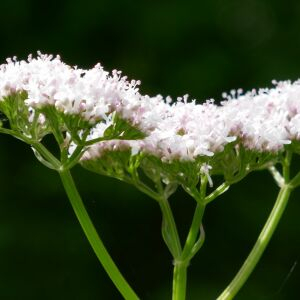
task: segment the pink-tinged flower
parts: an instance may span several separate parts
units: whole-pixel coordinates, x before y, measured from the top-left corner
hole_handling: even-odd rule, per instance
[[[216,105],[213,100],[209,100],[202,104],[198,104],[194,101],[188,101],[187,94],[173,102],[168,96],[165,100],[160,94],[154,97],[140,94],[138,87],[140,82],[135,80],[129,81],[120,72],[115,70],[111,73],[104,71],[100,64],[89,70],[85,70],[69,66],[62,62],[59,56],[43,55],[39,53],[36,59],[29,55],[28,61],[17,61],[16,58],[8,59],[6,64],[0,65],[0,100],[5,101],[6,97],[18,93],[26,92],[25,103],[28,107],[28,119],[32,120],[36,110],[40,110],[49,106],[66,115],[76,116],[93,126],[87,140],[92,140],[103,136],[105,132],[113,123],[113,115],[117,115],[145,134],[142,142],[134,146],[133,153],[148,152],[164,161],[180,160],[185,161],[192,161],[200,157],[205,157],[209,159],[217,153],[221,153],[227,145],[234,142],[239,143],[247,149],[262,152],[273,152],[281,151],[285,145],[300,138],[300,80],[293,83],[289,81],[274,82],[275,86],[270,89],[262,89],[245,93],[240,90],[232,92],[228,95],[223,95],[226,99],[221,106]],[[39,119],[45,123],[45,118],[41,115]],[[96,152],[90,147],[89,151]]]
[[[110,74],[104,70],[100,64],[89,70],[85,70],[69,66],[62,62],[59,56],[45,55],[39,54],[37,58],[30,56],[27,61],[17,61],[16,58],[11,59],[7,59],[7,63],[0,66],[0,100],[15,93],[26,92],[27,94],[26,104],[34,109],[40,109],[46,106],[53,106],[59,111],[67,115],[77,115],[92,124],[103,119],[113,111],[118,111],[119,107],[136,105],[137,100],[140,96],[138,90],[139,81],[127,81],[127,77],[122,77],[120,71],[114,71]]]

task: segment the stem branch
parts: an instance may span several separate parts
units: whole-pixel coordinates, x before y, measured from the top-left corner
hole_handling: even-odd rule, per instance
[[[205,206],[202,202],[198,202],[197,205],[193,218],[192,222],[186,241],[183,251],[182,255],[182,259],[184,259],[188,258],[191,250],[194,246],[197,238],[199,234],[201,222],[204,214]]]
[[[80,224],[83,230],[95,253],[103,267],[119,291],[126,300],[138,300],[138,297],[126,281],[120,272],[110,256],[97,233],[95,228],[85,208],[81,198],[77,190],[71,174],[68,170],[66,170],[59,173],[64,187],[68,196],[75,213]]]
[[[217,299],[218,300],[226,300],[233,299],[234,297],[242,287],[248,278],[251,274],[263,253],[267,246],[273,234],[284,211],[288,202],[289,197],[293,189],[288,184],[284,184],[281,188],[274,206],[255,244],[247,258],[238,273],[227,287]]]

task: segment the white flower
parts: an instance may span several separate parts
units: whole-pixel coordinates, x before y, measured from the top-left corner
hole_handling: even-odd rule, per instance
[[[40,52],[37,58],[33,58],[29,55],[28,61],[17,61],[16,58],[7,60],[7,63],[0,66],[0,100],[12,94],[25,91],[29,98],[24,102],[30,107],[35,108],[41,108],[47,105],[53,106],[58,110],[66,114],[71,114],[78,115],[92,124],[102,119],[113,110],[117,110],[123,101],[126,105],[130,101],[136,104],[135,98],[139,98],[138,87],[139,81],[127,81],[126,77],[121,77],[121,72],[115,71],[110,74],[102,69],[100,64],[89,70],[78,69],[77,67],[71,67],[62,62],[59,56],[43,55]]]
[[[241,90],[231,92],[227,98],[220,107],[210,100],[203,104],[198,104],[194,101],[188,102],[187,97],[181,98],[176,102],[172,103],[169,98],[165,101],[160,95],[155,97],[141,96],[123,107],[119,106],[119,111],[126,111],[125,116],[147,134],[143,144],[143,150],[159,157],[166,162],[174,159],[185,160],[193,160],[199,156],[210,157],[218,152],[222,152],[226,145],[237,140],[247,149],[266,152],[274,152],[281,151],[285,145],[300,138],[300,81],[293,82],[278,82],[274,88],[268,89],[253,90],[243,95]]]
[[[292,83],[288,81],[276,83],[275,87],[271,89],[262,89],[257,92],[253,91],[249,92],[244,95],[240,95],[236,98],[230,96],[223,104],[222,113],[231,125],[232,133],[240,137],[245,147],[260,151],[277,151],[283,149],[284,145],[291,143],[292,140],[299,139],[300,128],[297,123],[298,123],[300,108],[300,81]]]
[[[293,83],[289,81],[274,82],[275,86],[270,89],[253,90],[243,94],[242,90],[231,91],[229,95],[224,94],[225,99],[220,106],[216,105],[213,100],[209,100],[202,104],[197,104],[195,100],[189,102],[187,94],[173,102],[170,97],[164,98],[160,95],[153,97],[140,94],[138,88],[140,82],[135,80],[129,81],[120,72],[115,70],[110,73],[104,71],[100,64],[89,70],[85,70],[69,66],[62,62],[59,56],[43,55],[39,53],[37,58],[28,57],[28,61],[17,61],[16,58],[8,59],[6,64],[0,65],[0,101],[12,94],[25,91],[29,97],[24,101],[28,105],[30,120],[34,117],[34,110],[50,105],[66,115],[76,115],[94,125],[87,140],[102,137],[105,131],[112,123],[111,117],[112,113],[116,113],[144,133],[146,137],[141,141],[106,142],[109,147],[114,143],[116,150],[121,146],[132,147],[133,155],[141,151],[160,157],[163,161],[182,160],[194,160],[200,156],[209,159],[216,153],[222,152],[227,144],[235,142],[240,143],[249,150],[273,152],[281,151],[285,145],[300,139],[300,80]],[[88,151],[94,154],[99,153],[98,148],[105,147],[103,141],[101,146],[90,147]]]

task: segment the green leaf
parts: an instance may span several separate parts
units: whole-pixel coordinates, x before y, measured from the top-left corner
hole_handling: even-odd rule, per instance
[[[176,242],[173,238],[172,233],[172,229],[169,223],[166,219],[166,217],[163,213],[162,216],[162,233],[163,239],[167,246],[170,252],[175,259],[178,255],[177,254],[177,246]]]

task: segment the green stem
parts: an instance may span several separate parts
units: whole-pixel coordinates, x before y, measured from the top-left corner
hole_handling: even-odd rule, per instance
[[[136,181],[137,180],[131,180],[133,179],[129,177],[125,177],[125,178],[121,180],[123,180],[128,183],[133,185],[139,190],[147,195],[151,198],[157,201],[160,201],[161,197],[158,193],[154,191],[149,187],[141,181],[140,180]]]
[[[58,170],[61,168],[61,164],[59,160],[50,152],[48,151],[46,147],[42,146],[44,145],[38,142],[31,142],[31,146],[41,154],[52,166],[54,168],[57,170]]]
[[[300,184],[300,171],[299,171],[290,182],[290,186],[293,188],[295,188],[299,186]]]
[[[176,261],[175,262],[173,274],[173,287],[172,300],[185,300],[186,294],[186,290],[187,272],[187,268],[188,264],[184,262]]]
[[[262,255],[270,240],[286,207],[290,195],[292,191],[292,187],[288,184],[284,184],[281,188],[274,206],[253,248],[243,265],[235,277],[227,287],[217,299],[218,300],[226,300],[233,299],[234,297],[242,287],[248,278],[251,274]]]
[[[186,241],[182,254],[182,259],[186,259],[189,255],[191,251],[191,250],[194,246],[200,230],[200,227],[204,213],[205,208],[205,204],[204,203],[199,201],[196,208],[193,218],[192,222]]]
[[[204,231],[202,227],[201,233],[200,228],[204,213],[205,207],[204,199],[205,199],[207,183],[208,181],[206,175],[201,178],[200,188],[200,192],[193,188],[188,189],[195,199],[197,203],[192,222],[183,250],[179,258],[174,260],[173,283],[173,300],[184,300],[186,296],[187,272],[187,268],[192,258],[201,247],[204,241]],[[200,236],[197,243],[197,238],[199,235],[200,232]]]
[[[205,201],[204,199],[205,204],[207,204],[211,202],[219,196],[228,190],[230,186],[229,183],[225,182],[222,184],[209,195],[205,197]]]
[[[85,208],[81,198],[77,190],[71,174],[68,170],[59,173],[64,187],[68,196],[75,213],[82,228],[100,262],[111,279],[119,291],[126,300],[135,300],[139,299],[138,297],[126,281],[120,272],[110,256],[97,233],[95,228]]]
[[[186,241],[184,248],[180,257],[180,259],[174,259],[173,284],[173,293],[172,300],[184,300],[186,295],[187,273],[187,268],[192,257],[197,252],[192,251],[196,244],[196,241],[199,234],[200,229],[200,225],[203,217],[205,207],[204,203],[198,202],[194,215],[193,219]],[[200,238],[201,242],[197,248],[198,251],[202,245],[204,240],[202,235]]]
[[[75,150],[71,156],[71,157],[65,159],[63,166],[64,169],[70,169],[77,164],[80,159],[84,153],[84,147],[82,146],[77,146]]]
[[[288,150],[287,149],[286,155],[283,161],[283,177],[286,183],[290,181],[290,166],[292,158],[292,152]]]
[[[0,128],[0,133],[1,133],[13,136],[14,137],[21,140],[22,141],[28,144],[31,144],[31,139],[28,138],[14,130],[1,127]]]
[[[54,168],[58,170],[61,166],[61,164],[59,160],[50,152],[43,145],[43,144],[38,141],[34,141],[34,140],[29,138],[18,132],[13,130],[4,128],[0,128],[0,133],[10,135],[16,138],[21,140],[26,143],[30,145],[49,162],[52,166]]]

